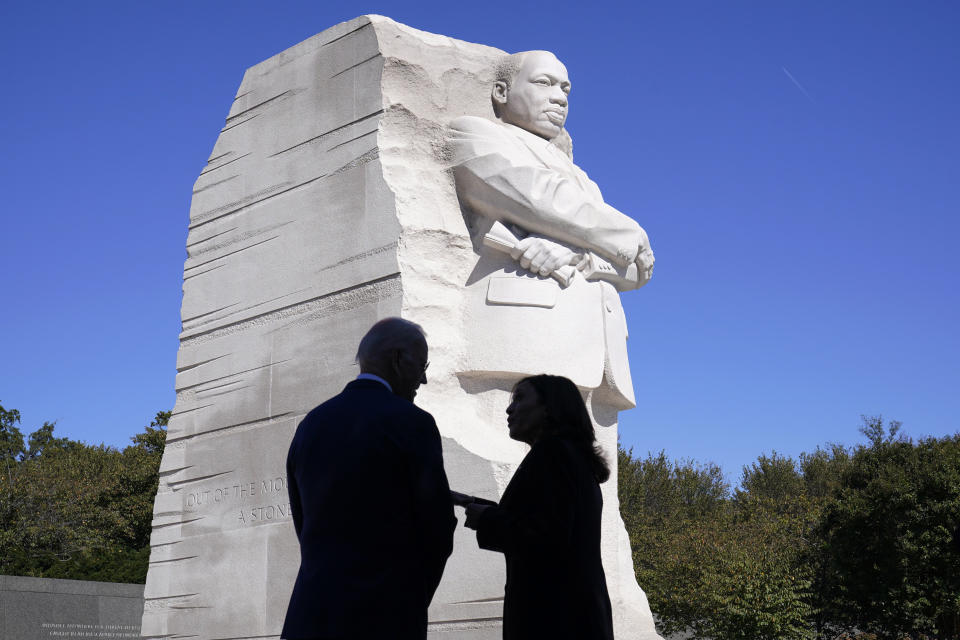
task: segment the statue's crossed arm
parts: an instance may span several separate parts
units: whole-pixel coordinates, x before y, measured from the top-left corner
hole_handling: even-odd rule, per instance
[[[524,142],[524,133],[513,127],[474,117],[462,117],[451,122],[450,141],[454,157],[454,171],[459,199],[475,213],[520,228],[513,240],[505,236],[506,227],[494,227],[488,245],[507,249],[522,266],[545,275],[544,268],[560,281],[569,281],[574,269],[579,269],[587,279],[606,279],[622,290],[637,288],[646,283],[652,271],[653,256],[646,233],[635,221],[604,202],[596,186],[570,162],[566,168],[555,158]]]

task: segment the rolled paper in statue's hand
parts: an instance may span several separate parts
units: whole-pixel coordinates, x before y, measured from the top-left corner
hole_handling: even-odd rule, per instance
[[[504,225],[498,221],[494,221],[489,232],[484,236],[483,241],[484,246],[506,253],[510,253],[519,246],[520,239]],[[564,287],[568,286],[571,282],[577,270],[575,266],[565,265],[553,270],[550,275],[555,279]]]

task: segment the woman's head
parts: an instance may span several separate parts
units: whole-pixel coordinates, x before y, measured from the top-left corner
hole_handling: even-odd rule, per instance
[[[594,471],[599,481],[604,482],[610,474],[600,449],[595,446],[595,434],[592,422],[579,390],[574,383],[565,377],[541,374],[521,379],[514,387],[512,400],[507,409],[510,438],[533,445],[542,437],[552,435],[570,440],[580,448],[591,453],[594,463]]]
[[[521,379],[514,387],[512,401],[507,409],[508,419],[512,438],[532,444],[543,435],[562,435],[576,440],[583,439],[592,441],[594,437],[593,426],[579,390],[574,383],[565,377],[542,374]]]

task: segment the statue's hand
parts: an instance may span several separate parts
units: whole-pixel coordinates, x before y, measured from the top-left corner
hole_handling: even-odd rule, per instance
[[[642,278],[641,284],[644,282],[649,281],[652,276],[655,260],[653,252],[649,245],[639,247],[641,248],[635,260],[638,268],[638,271]]]
[[[533,236],[528,236],[519,242],[511,252],[513,259],[518,261],[523,268],[542,276],[548,276],[561,267],[568,265],[576,265],[582,262],[583,256],[560,244],[544,238]]]

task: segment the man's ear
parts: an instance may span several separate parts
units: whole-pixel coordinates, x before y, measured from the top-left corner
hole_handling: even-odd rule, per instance
[[[492,90],[492,98],[494,102],[501,105],[506,103],[507,99],[508,87],[506,82],[502,81],[495,81]]]
[[[390,362],[390,368],[393,375],[394,379],[399,379],[402,377],[403,369],[402,358],[403,360],[403,352],[400,350],[396,350]]]

